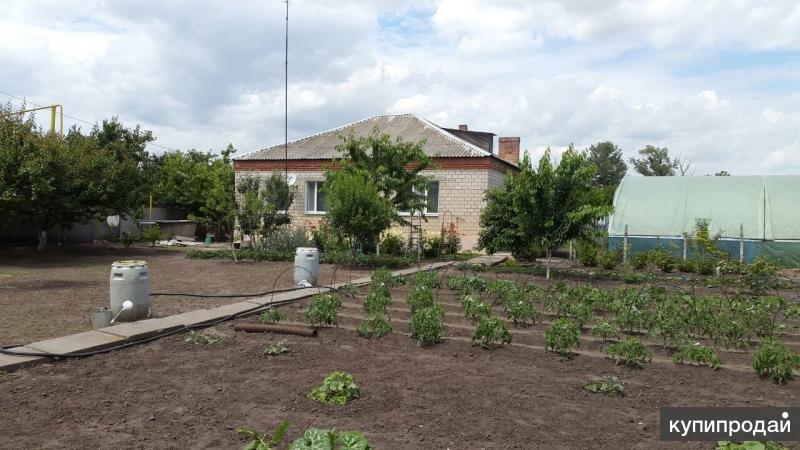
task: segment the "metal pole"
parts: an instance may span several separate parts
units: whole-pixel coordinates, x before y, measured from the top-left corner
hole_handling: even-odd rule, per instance
[[[683,236],[683,241],[682,258],[685,262],[687,259],[688,245],[686,233]]]
[[[54,105],[50,107],[51,109],[51,133],[55,134],[56,115],[57,107],[58,106]]]
[[[288,185],[288,46],[289,40],[288,36],[289,28],[289,0],[286,0],[286,12],[285,35],[285,141],[284,145],[285,155],[285,178]]]
[[[739,248],[739,262],[742,263],[744,262],[744,248],[743,229],[743,225],[744,224],[740,223],[740,227]]]
[[[628,242],[628,226],[626,223],[624,230],[623,252],[623,264],[627,264]]]

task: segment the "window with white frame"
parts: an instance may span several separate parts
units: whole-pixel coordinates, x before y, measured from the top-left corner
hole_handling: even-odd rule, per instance
[[[309,213],[323,213],[327,211],[324,192],[322,191],[323,185],[323,181],[310,181],[306,183],[305,198],[305,210]]]
[[[425,193],[426,201],[422,211],[423,215],[437,215],[439,211],[439,181],[429,181]],[[410,211],[401,211],[400,215],[410,215]]]

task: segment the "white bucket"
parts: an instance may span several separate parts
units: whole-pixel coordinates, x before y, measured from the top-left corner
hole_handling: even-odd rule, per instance
[[[294,263],[294,283],[296,286],[305,284],[316,285],[319,277],[319,253],[317,248],[297,247]]]
[[[112,264],[110,279],[110,309],[114,316],[120,315],[115,322],[124,322],[133,321],[148,317],[150,312],[149,291],[149,273],[147,263],[140,260],[129,260],[125,261],[117,261]],[[127,300],[133,303],[133,309],[121,313],[123,302]]]

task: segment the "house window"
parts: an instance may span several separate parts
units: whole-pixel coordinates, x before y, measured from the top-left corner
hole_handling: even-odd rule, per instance
[[[427,188],[425,190],[426,203],[422,209],[423,215],[437,215],[439,211],[439,181],[429,181]],[[410,215],[410,211],[401,211],[400,215]]]
[[[305,202],[306,200],[306,212],[311,213],[323,213],[327,211],[324,192],[322,191],[323,185],[323,181],[309,181],[306,184]]]

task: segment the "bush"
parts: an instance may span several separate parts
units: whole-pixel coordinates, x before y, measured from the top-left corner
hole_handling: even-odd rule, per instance
[[[716,260],[709,258],[701,258],[703,259],[698,259],[695,263],[696,270],[698,274],[708,276],[714,274],[716,267]]]
[[[650,261],[650,254],[647,252],[640,252],[633,254],[630,258],[630,264],[633,269],[638,270],[646,269]]]
[[[409,267],[414,262],[409,258],[400,256],[384,255],[357,255],[354,261],[349,253],[323,253],[320,259],[321,263],[345,265],[353,265],[358,268],[379,268],[396,269]],[[294,255],[292,254],[289,260],[293,260]]]
[[[492,345],[503,345],[511,343],[512,337],[502,320],[493,317],[483,316],[479,320],[472,338],[473,343],[483,348],[488,348]]]
[[[674,256],[669,253],[663,252],[659,254],[656,264],[664,273],[669,273],[673,271],[676,265],[676,260]]]
[[[409,326],[412,338],[416,340],[418,346],[423,346],[433,344],[440,342],[443,335],[444,327],[443,321],[444,315],[444,311],[441,305],[435,304],[434,305],[418,309],[412,315]]]
[[[569,320],[561,318],[555,321],[551,327],[545,333],[546,350],[558,353],[562,359],[570,359],[573,355],[572,349],[579,347],[580,337],[580,330],[577,324]]]
[[[371,314],[366,317],[356,331],[359,336],[366,338],[379,338],[391,333],[393,330],[390,321],[386,315],[382,314]]]
[[[794,371],[800,368],[800,355],[785,346],[775,339],[771,338],[762,341],[757,348],[753,356],[753,366],[758,375],[764,377],[768,376],[780,384],[784,384],[786,381],[794,378]]]
[[[458,229],[457,225],[451,222],[448,226],[444,233],[444,238],[442,244],[442,254],[451,255],[456,255],[461,249],[461,234]]]
[[[610,345],[606,351],[616,364],[624,364],[629,366],[642,368],[646,362],[651,361],[651,354],[644,345],[639,338],[633,337],[627,337],[627,338]]]
[[[699,342],[683,341],[678,347],[673,356],[673,363],[678,364],[682,364],[687,361],[693,364],[703,365],[707,365],[715,370],[719,369],[722,364],[721,360],[711,348],[701,345]]]
[[[329,293],[314,295],[306,313],[306,316],[312,326],[317,325],[333,325],[337,323],[337,319],[338,313],[342,305],[342,299],[338,295]]]
[[[380,249],[382,254],[389,255],[403,255],[405,248],[405,242],[402,237],[398,234],[392,233],[391,232],[386,234],[380,244]]]
[[[593,267],[597,266],[598,262],[598,249],[596,245],[592,242],[587,242],[580,239],[577,244],[578,258],[581,265],[588,267]]]
[[[440,255],[440,250],[444,250],[443,247],[443,240],[440,234],[434,234],[429,236],[423,236],[420,246],[421,248],[422,255],[427,258],[434,258]]]
[[[407,300],[407,304],[411,310],[412,314],[420,309],[433,306],[435,302],[433,289],[425,286],[416,285],[411,287]]]
[[[282,226],[274,229],[264,236],[259,243],[259,249],[267,250],[278,253],[290,253],[293,255],[298,247],[312,247],[314,243],[313,239],[310,239],[306,228],[302,226],[294,228],[287,226]]]
[[[122,232],[120,239],[121,243],[123,244],[124,248],[130,248],[132,244],[136,241],[136,237],[135,236],[131,234],[126,232]]]
[[[143,241],[148,242],[153,246],[160,240],[164,239],[164,234],[161,230],[158,224],[153,224],[144,227],[141,233],[141,237]]]
[[[685,260],[678,260],[676,267],[678,272],[687,273],[694,273],[697,269],[695,261],[689,259]]]
[[[743,281],[748,288],[754,293],[759,294],[763,294],[775,287],[775,278],[778,267],[762,256],[758,256],[746,269],[743,277]]]
[[[598,262],[601,267],[606,270],[613,270],[617,267],[619,260],[618,254],[614,252],[605,252],[598,257]]]
[[[311,234],[314,245],[320,252],[328,254],[349,254],[349,247],[347,241],[341,234],[337,232],[329,225],[327,221],[323,219],[317,228],[312,228]]]
[[[277,323],[286,318],[278,309],[272,308],[268,308],[267,310],[263,311],[259,317],[259,323]]]
[[[360,397],[360,391],[354,380],[353,376],[344,372],[336,371],[325,378],[322,385],[314,388],[308,396],[313,400],[325,404],[335,404],[341,406],[352,400],[356,399]]]

